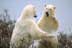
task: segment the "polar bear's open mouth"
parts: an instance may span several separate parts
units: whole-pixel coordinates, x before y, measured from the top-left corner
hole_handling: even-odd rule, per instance
[[[47,17],[50,15],[48,14],[50,13],[46,12]]]

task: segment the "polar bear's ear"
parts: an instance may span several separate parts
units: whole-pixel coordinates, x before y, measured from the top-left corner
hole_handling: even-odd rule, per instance
[[[46,4],[43,6],[46,7],[48,5]]]
[[[56,6],[53,8],[56,9]]]

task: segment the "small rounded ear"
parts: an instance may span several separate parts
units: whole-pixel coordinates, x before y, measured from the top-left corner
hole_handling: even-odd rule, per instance
[[[43,6],[46,7],[48,5],[46,4]]]
[[[53,8],[56,9],[56,6]]]

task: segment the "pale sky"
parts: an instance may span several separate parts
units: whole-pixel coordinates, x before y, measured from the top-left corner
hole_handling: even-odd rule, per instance
[[[59,21],[60,24],[59,31],[64,31],[68,32],[68,27],[72,27],[72,0],[0,0],[0,12],[4,11],[2,10],[4,9],[8,9],[12,19],[17,19],[19,17],[22,10],[24,6],[28,4],[32,4],[36,6],[37,10],[37,14],[39,17],[38,16],[37,20],[41,17],[44,5],[47,4],[54,4],[56,7],[56,16]]]

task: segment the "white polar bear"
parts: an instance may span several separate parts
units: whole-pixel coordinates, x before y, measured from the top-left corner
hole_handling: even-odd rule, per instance
[[[36,45],[37,41],[36,40],[36,44],[34,41],[34,47],[39,48],[57,48],[58,44],[57,33],[56,33],[58,29],[59,23],[58,25],[58,21],[55,16],[56,12],[55,14],[55,9],[56,7],[55,6],[50,4],[51,5],[47,4],[49,5],[45,5],[43,15],[40,19],[37,24],[38,24],[38,25],[42,30],[52,34],[56,34],[56,36],[47,38],[48,39],[43,39],[38,41],[38,45]]]
[[[37,25],[34,20],[34,17],[37,17],[35,16],[36,14],[35,7],[32,5],[27,5],[23,10],[21,14],[21,15],[17,21],[15,25],[15,28],[14,28],[11,40],[10,44],[10,48],[28,48],[29,46],[32,42],[32,40],[46,38],[52,36],[51,34],[48,34],[40,29]]]
[[[41,41],[42,42],[48,42],[46,41],[51,42],[52,47],[50,48],[58,48],[58,44],[57,33],[56,33],[58,29],[59,25],[58,23],[59,23],[57,19],[56,18],[55,13],[56,15],[55,11],[56,7],[54,5],[50,4],[51,5],[45,5],[43,15],[39,21],[38,22],[38,26],[43,30],[49,33],[52,33],[53,35],[53,33],[57,35],[52,38],[47,39],[49,40]],[[42,46],[42,45],[41,44],[41,46]],[[49,46],[48,45],[48,47],[49,47]]]
[[[43,15],[38,22],[39,23],[37,23],[40,28],[45,31],[48,32],[52,33],[57,31],[59,26],[59,24],[57,23],[59,23],[55,15],[56,13],[55,12],[55,8],[57,8],[53,5],[45,5]]]

